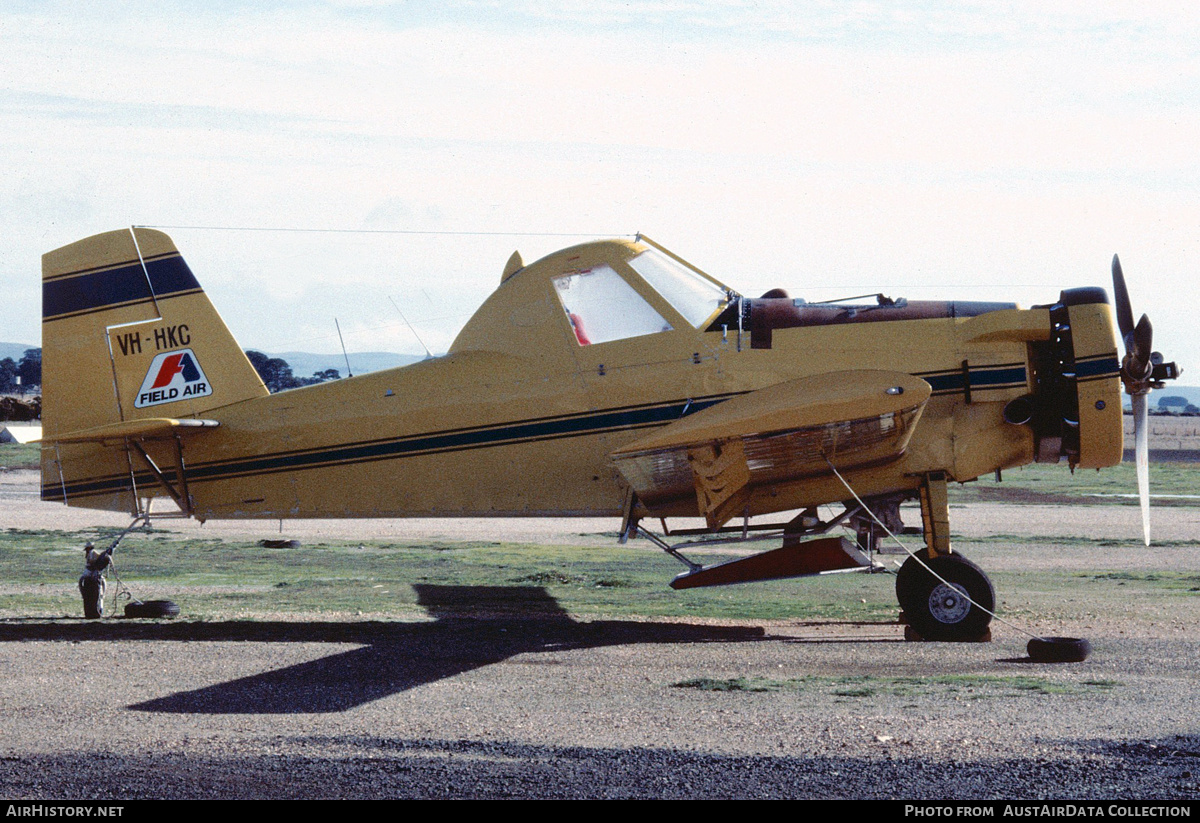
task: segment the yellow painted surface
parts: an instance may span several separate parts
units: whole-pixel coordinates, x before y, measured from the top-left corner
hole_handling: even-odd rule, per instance
[[[145,418],[100,426],[94,428],[65,433],[49,438],[44,437],[40,442],[48,444],[78,442],[99,442],[116,441],[125,438],[153,439],[219,426],[219,422],[192,418],[183,419],[161,418]]]
[[[818,418],[825,425],[888,413],[864,401],[854,374],[885,371],[932,389],[901,453],[851,470],[851,480],[862,495],[914,491],[925,473],[939,470],[958,481],[1033,459],[1030,428],[1002,422],[1004,404],[1031,391],[1029,345],[1049,337],[1047,310],[1007,310],[979,316],[863,322],[774,329],[771,349],[752,349],[748,332],[739,351],[736,328],[696,328],[627,263],[649,248],[644,242],[600,241],[563,250],[526,266],[510,260],[501,284],[461,331],[447,355],[413,365],[270,395],[200,288],[165,234],[128,229],[83,240],[45,256],[44,399],[43,497],[89,507],[132,511],[135,494],[166,496],[125,449],[125,438],[137,439],[170,478],[183,471],[197,518],[358,517],[444,515],[620,515],[627,487],[611,456],[706,407],[714,411],[693,423],[708,439],[762,433]],[[608,267],[662,325],[623,339],[584,345],[554,283]],[[736,497],[738,507],[759,514],[843,500],[847,492],[834,477],[776,477]],[[1116,350],[1106,306],[1083,306],[1072,325],[1088,350]],[[1084,417],[1084,460],[1101,464],[1113,455],[1110,414]],[[824,375],[845,381],[845,396],[789,403],[781,386]],[[696,514],[703,495],[666,495],[654,514]],[[176,438],[161,420],[211,419],[220,425]],[[142,271],[161,280],[162,294],[136,296]],[[732,401],[724,434],[719,404],[756,391],[764,404]],[[112,290],[87,290],[109,277],[135,297],[117,300]],[[1089,404],[1110,397],[1109,381],[1086,391]],[[202,394],[169,400],[171,388],[192,390],[203,381]],[[96,442],[78,434],[90,431],[117,437]],[[1119,402],[1116,398],[1116,458],[1120,460]],[[970,398],[961,383],[965,360]]]
[[[661,450],[721,439],[759,434],[769,434],[897,413],[907,409],[923,406],[931,394],[930,384],[909,374],[868,370],[849,370],[779,383],[739,397],[684,418],[615,452],[614,456],[636,452]]]
[[[1082,433],[1079,468],[1102,468],[1120,463],[1123,453],[1123,421],[1120,379],[1115,376],[1090,376],[1080,367],[1078,381],[1079,424]],[[1069,313],[1077,364],[1092,362],[1097,358],[1117,360],[1118,356],[1111,313],[1106,305],[1091,304],[1071,307]]]

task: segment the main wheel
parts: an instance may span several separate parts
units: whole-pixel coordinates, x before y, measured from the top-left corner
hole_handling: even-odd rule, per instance
[[[982,570],[960,555],[937,555],[925,561],[928,570],[911,557],[904,563],[897,575],[896,584],[897,599],[913,629],[927,640],[948,641],[972,641],[981,637],[989,625],[995,606],[995,593],[990,580]]]
[[[104,584],[103,579],[85,575],[79,579],[79,589],[83,600],[84,616],[88,619],[97,619],[103,617]]]

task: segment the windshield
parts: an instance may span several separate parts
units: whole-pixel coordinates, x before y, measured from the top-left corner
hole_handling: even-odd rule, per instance
[[[631,259],[629,263],[647,282],[654,289],[693,326],[698,328],[728,303],[729,295],[726,289],[671,257],[651,248]]]
[[[671,325],[614,270],[605,264],[587,271],[555,278],[553,283],[579,344],[583,346],[672,330]]]

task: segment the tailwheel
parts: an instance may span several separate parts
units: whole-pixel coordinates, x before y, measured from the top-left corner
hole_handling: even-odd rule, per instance
[[[923,560],[925,567],[912,556],[905,562],[897,574],[896,585],[897,599],[911,627],[924,639],[935,641],[978,641],[986,635],[995,607],[995,594],[991,581],[980,568],[959,554],[944,554]]]

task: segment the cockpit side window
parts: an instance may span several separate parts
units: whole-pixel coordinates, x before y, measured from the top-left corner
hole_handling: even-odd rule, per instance
[[[724,288],[676,260],[652,248],[645,251],[632,258],[629,263],[647,282],[656,291],[693,326],[699,328],[730,301],[730,293]]]
[[[672,326],[611,267],[600,265],[586,271],[554,278],[553,284],[579,344],[589,345],[672,330]]]

